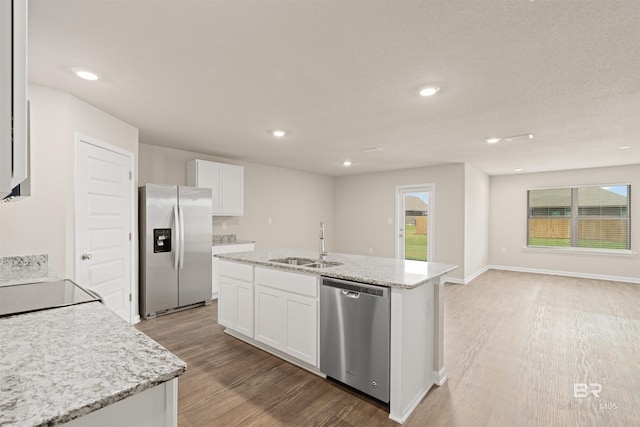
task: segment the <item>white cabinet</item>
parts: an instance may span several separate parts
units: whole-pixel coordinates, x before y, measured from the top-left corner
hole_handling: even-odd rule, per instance
[[[259,267],[255,267],[255,339],[311,365],[318,367],[318,277]]]
[[[220,287],[218,305],[218,323],[246,336],[253,338],[254,334],[254,298],[253,267],[248,265],[236,263],[220,260],[218,263]]]
[[[28,177],[27,84],[27,0],[1,0],[0,5],[0,200],[12,192],[15,187],[22,183]]]
[[[255,243],[239,243],[235,244],[213,245],[212,250],[213,259],[212,262],[212,299],[217,299],[218,297],[220,286],[219,265],[220,259],[214,256],[218,254],[234,253],[250,251],[255,251]]]
[[[187,184],[190,186],[212,188],[212,204],[213,208],[212,213],[215,216],[243,216],[244,182],[244,167],[195,159],[187,162]]]

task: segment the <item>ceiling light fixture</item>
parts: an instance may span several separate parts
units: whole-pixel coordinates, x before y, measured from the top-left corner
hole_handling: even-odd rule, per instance
[[[522,134],[502,137],[492,137],[485,140],[488,144],[495,144],[499,142],[504,140],[506,142],[512,142],[521,140],[525,139],[529,140],[533,139],[533,134],[527,133],[526,134]]]
[[[345,161],[341,164],[346,167],[348,167],[352,165],[352,162],[348,160]]]
[[[511,136],[504,137],[505,141],[510,142],[511,142],[524,139],[533,139],[533,135],[529,133],[525,133],[527,134],[522,134]]]
[[[278,138],[284,137],[288,133],[284,130],[277,129],[272,131],[271,130],[272,135]]]
[[[520,172],[524,169],[520,168],[516,168],[515,167],[514,172]]]
[[[631,145],[627,145],[623,146],[621,146],[618,148],[622,150],[629,149],[631,148]]]
[[[429,86],[422,88],[419,92],[420,95],[424,97],[432,96],[436,94],[440,89],[439,87],[435,86]]]
[[[83,69],[77,68],[73,68],[72,71],[79,77],[85,80],[94,81],[101,79],[99,75],[93,72]]]
[[[378,152],[383,151],[383,149],[379,147],[370,147],[372,148],[367,148],[362,150],[362,152],[367,153],[374,152]]]

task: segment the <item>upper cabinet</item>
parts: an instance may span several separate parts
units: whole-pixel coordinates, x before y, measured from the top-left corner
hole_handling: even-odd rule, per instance
[[[244,182],[244,168],[239,166],[207,161],[195,159],[188,162],[187,167],[187,182],[189,186],[212,188],[213,208],[212,214],[215,216],[243,216]]]
[[[0,200],[14,191],[27,179],[28,167],[27,95],[27,0],[0,0]]]

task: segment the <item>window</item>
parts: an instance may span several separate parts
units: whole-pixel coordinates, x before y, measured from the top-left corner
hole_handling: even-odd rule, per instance
[[[527,245],[541,247],[569,247],[624,250],[630,250],[630,207],[631,185],[613,185],[609,186],[571,187],[533,190],[528,190],[528,224]]]

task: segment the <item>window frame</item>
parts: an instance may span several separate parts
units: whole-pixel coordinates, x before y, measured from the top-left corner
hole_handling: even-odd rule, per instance
[[[628,183],[602,184],[576,185],[531,188],[527,189],[526,196],[527,200],[526,227],[526,241],[525,248],[536,250],[550,250],[574,252],[599,252],[618,253],[622,254],[631,252],[631,226],[632,184]],[[532,211],[530,204],[530,192],[542,190],[560,190],[568,188],[571,192],[570,216],[561,216],[570,220],[569,242],[569,246],[535,245],[530,245],[530,223],[531,219],[536,217],[531,215]],[[626,248],[606,248],[583,246],[579,246],[579,221],[586,219],[593,219],[598,218],[625,218],[627,223],[626,232]],[[627,187],[627,194],[626,217],[621,217],[580,214],[578,194],[580,188],[609,187],[618,187],[621,186]],[[552,218],[552,216],[540,216],[537,218]]]

